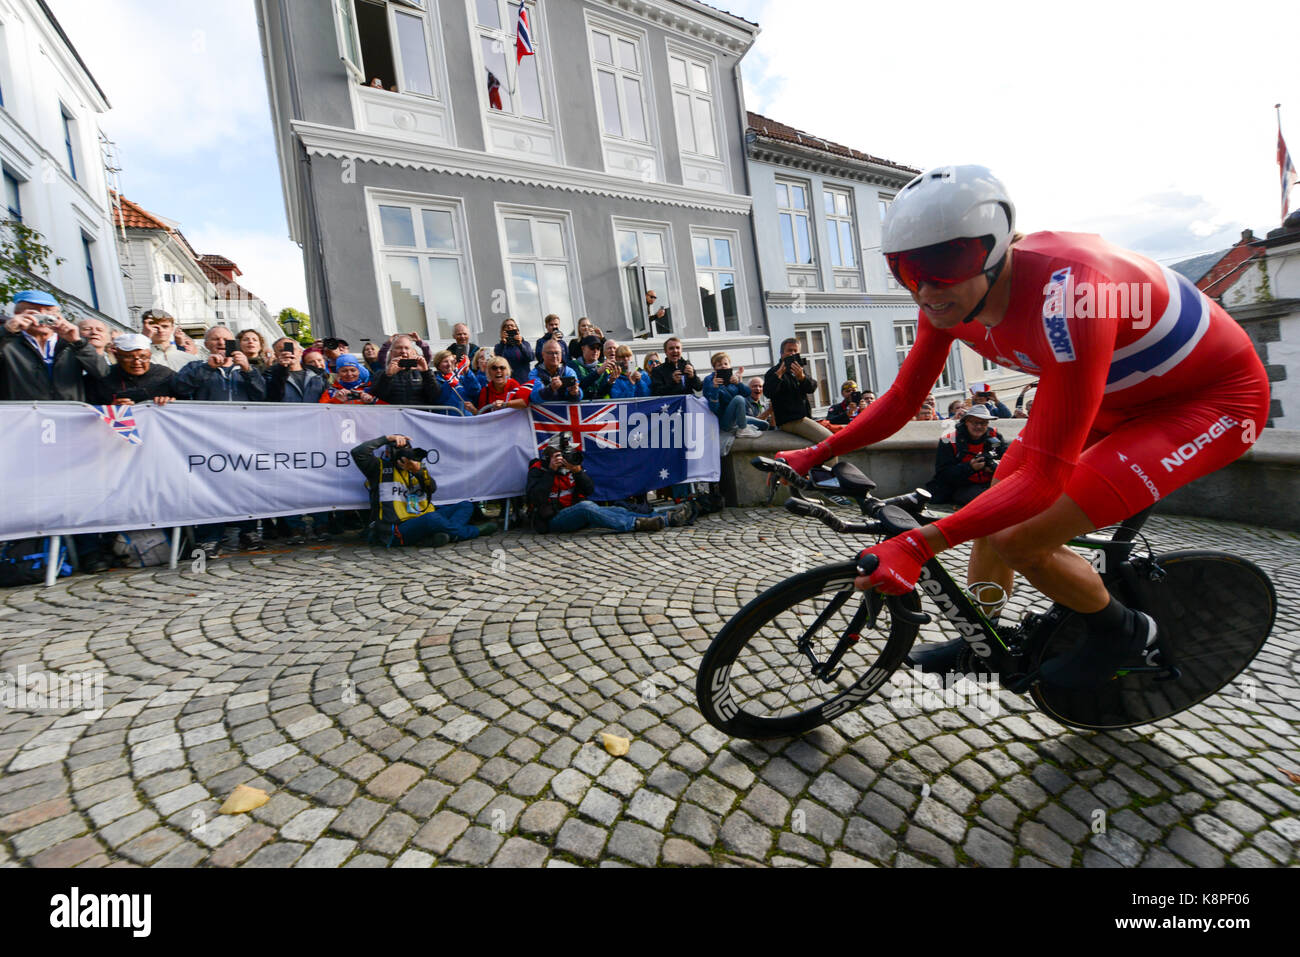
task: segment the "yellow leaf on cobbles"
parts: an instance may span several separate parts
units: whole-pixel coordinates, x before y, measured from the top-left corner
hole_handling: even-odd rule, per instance
[[[628,751],[630,744],[629,739],[606,733],[602,733],[601,736],[603,744],[608,753],[616,757],[624,756]]]
[[[263,790],[240,784],[230,795],[218,811],[222,814],[235,814],[246,813],[267,803],[269,799],[268,794]]]

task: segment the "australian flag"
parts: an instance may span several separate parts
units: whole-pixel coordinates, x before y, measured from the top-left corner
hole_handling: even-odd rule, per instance
[[[142,445],[142,439],[131,406],[93,406],[100,418],[120,437],[131,445],[137,446]]]
[[[597,500],[608,501],[622,499],[664,487],[689,482],[718,481],[720,474],[718,423],[703,400],[692,395],[570,404],[535,404],[530,407],[539,452],[560,434],[568,435],[571,446],[584,452],[583,468],[593,479]]]

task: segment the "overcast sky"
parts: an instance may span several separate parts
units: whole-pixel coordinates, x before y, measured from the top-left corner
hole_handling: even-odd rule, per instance
[[[917,168],[971,161],[991,167],[1012,191],[1021,228],[1090,230],[1165,262],[1230,245],[1247,226],[1261,235],[1280,221],[1274,102],[1283,103],[1283,129],[1300,155],[1300,50],[1294,2],[1178,3],[1096,0],[1086,4],[931,2],[909,6],[830,0],[721,0],[720,6],[761,24],[762,33],[743,63],[747,108],[825,138]],[[119,148],[123,194],[155,213],[177,221],[198,252],[224,254],[240,264],[244,284],[273,308],[306,306],[300,249],[289,242],[252,0],[47,0],[114,106],[100,125]]]

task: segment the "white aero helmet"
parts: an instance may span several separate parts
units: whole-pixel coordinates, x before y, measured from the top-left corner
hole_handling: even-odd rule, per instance
[[[973,165],[936,167],[916,177],[903,188],[892,203],[883,224],[882,251],[887,254],[931,246],[959,238],[992,238],[993,244],[983,265],[990,270],[1007,252],[1014,229],[1014,206],[1004,186],[986,167]]]
[[[991,287],[1002,270],[1014,231],[1014,207],[1003,184],[985,167],[973,165],[935,167],[915,178],[902,189],[890,206],[882,227],[882,250],[895,277],[914,294],[923,281],[946,286],[985,273]],[[984,298],[965,321],[973,319],[984,306]]]

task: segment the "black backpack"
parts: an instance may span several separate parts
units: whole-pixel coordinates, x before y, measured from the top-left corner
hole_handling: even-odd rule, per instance
[[[29,538],[0,542],[0,588],[44,583],[48,550],[47,538]],[[60,577],[69,575],[73,572],[66,560],[66,546],[61,543],[58,556]]]

